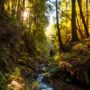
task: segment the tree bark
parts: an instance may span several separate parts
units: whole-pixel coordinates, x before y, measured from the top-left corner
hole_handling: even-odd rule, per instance
[[[71,22],[72,30],[72,42],[77,41],[78,41],[78,38],[76,25],[76,5],[75,7],[76,0],[72,0],[72,18]]]
[[[87,25],[85,21],[85,17],[84,17],[81,4],[81,0],[76,0],[78,1],[78,5],[80,10],[80,16],[81,16],[84,27],[87,39],[89,37],[89,33]]]
[[[81,29],[78,18],[77,19],[77,26],[78,24],[77,28],[79,32],[82,39],[84,39],[84,36],[81,30]]]
[[[4,12],[4,4],[5,0],[0,0],[0,11],[1,13]]]
[[[59,21],[58,10],[58,1],[56,0],[56,23],[57,27],[58,37],[59,46],[59,50],[60,52],[63,51],[63,45],[62,41],[61,36],[59,25]]]
[[[17,11],[17,17],[20,21],[21,19],[21,0],[18,0]]]
[[[86,20],[87,26],[88,28],[88,12],[89,14],[88,9],[88,0],[86,0],[86,17],[87,15]]]

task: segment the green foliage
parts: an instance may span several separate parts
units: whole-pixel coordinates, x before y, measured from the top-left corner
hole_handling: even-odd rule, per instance
[[[29,1],[31,0],[13,0],[15,1],[11,0],[7,0],[7,2],[5,2],[5,7],[6,7],[5,9],[7,13],[10,18],[8,19],[10,19],[9,26],[11,26],[15,28],[15,29],[19,28],[20,30],[14,32],[16,33],[18,32],[22,34],[16,36],[16,37],[21,36],[18,38],[23,37],[23,40],[21,40],[25,42],[25,47],[30,54],[36,55],[44,50],[44,51],[46,50],[45,46],[46,38],[44,33],[44,29],[47,23],[47,19],[45,15],[46,7],[45,9],[46,5],[45,7],[46,1],[44,0],[41,1],[41,0],[34,1],[36,0]],[[27,15],[26,16],[25,18],[24,15],[25,11]],[[27,32],[29,34],[23,34]],[[23,27],[25,29],[22,29]],[[21,26],[22,28],[20,28]],[[10,29],[12,29],[11,27]]]
[[[56,64],[52,64],[51,66],[50,64],[47,70],[47,73],[51,75],[52,75],[60,70],[59,66]]]
[[[15,67],[14,75],[20,76],[21,74],[19,73],[21,73],[19,68],[17,67]]]
[[[5,87],[6,83],[6,79],[2,72],[0,70],[0,90],[5,90],[6,86]]]
[[[9,70],[9,62],[8,64],[9,60],[9,54],[10,54],[8,49],[6,48],[2,48],[4,49],[0,49],[0,65],[1,63],[0,70],[1,70],[5,71],[6,70]],[[4,70],[3,69],[5,68],[5,70]],[[3,68],[3,66],[4,66],[4,67]]]
[[[9,57],[9,50],[6,48],[2,49],[0,51],[0,60],[5,60],[6,61]]]
[[[85,81],[87,84],[90,84],[89,77],[87,71],[84,71],[84,75]]]
[[[25,87],[26,90],[32,90],[30,89],[31,87],[30,82],[29,81],[25,81],[26,84]]]
[[[20,61],[27,62],[31,62],[32,60],[32,59],[28,53],[24,52],[22,52],[18,60]]]
[[[67,53],[64,53],[63,56],[63,60],[74,60],[72,59],[77,57],[77,53],[75,52],[71,52]]]
[[[39,82],[35,81],[32,83],[32,88],[33,90],[37,88],[39,84]]]

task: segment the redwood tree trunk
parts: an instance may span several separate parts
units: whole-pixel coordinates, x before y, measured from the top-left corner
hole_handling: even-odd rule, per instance
[[[72,42],[77,41],[78,41],[78,38],[76,25],[76,5],[75,7],[76,0],[72,0],[72,18],[71,22],[72,30]]]
[[[4,4],[5,0],[0,0],[0,11],[1,13],[4,12]]]
[[[62,42],[60,30],[59,26],[59,22],[58,9],[58,4],[57,0],[56,1],[56,23],[57,27],[58,37],[59,46],[59,50],[60,52],[64,50],[63,43]]]
[[[80,16],[81,16],[84,27],[87,39],[89,37],[89,33],[87,25],[85,21],[85,17],[84,17],[81,4],[81,0],[76,0],[78,1],[78,5],[80,10]]]
[[[86,16],[87,28],[88,26],[88,12],[89,14],[88,9],[88,2],[89,4],[88,0],[86,0],[86,14],[87,18]]]

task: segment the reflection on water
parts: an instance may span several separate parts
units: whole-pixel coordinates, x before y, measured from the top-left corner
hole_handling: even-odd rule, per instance
[[[52,86],[49,84],[45,82],[43,82],[43,75],[41,74],[39,74],[37,80],[39,83],[39,84],[36,90],[53,90]]]

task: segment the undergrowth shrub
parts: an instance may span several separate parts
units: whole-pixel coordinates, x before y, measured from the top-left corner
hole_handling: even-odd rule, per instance
[[[0,49],[0,70],[4,72],[5,71],[9,70],[9,62],[8,64],[9,56],[9,50],[6,48],[2,48],[4,49]]]
[[[0,71],[0,90],[6,90],[6,79],[3,73]]]

